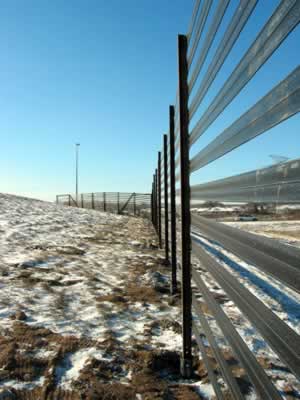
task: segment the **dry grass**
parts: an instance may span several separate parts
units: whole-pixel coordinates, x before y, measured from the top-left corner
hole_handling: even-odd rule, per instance
[[[171,386],[163,376],[175,379],[179,376],[179,353],[168,351],[164,352],[144,350],[127,350],[117,341],[112,332],[108,333],[106,339],[101,343],[69,336],[63,336],[55,333],[48,329],[30,327],[21,321],[16,321],[7,337],[0,336],[0,379],[15,379],[25,382],[29,382],[42,376],[46,377],[43,386],[30,390],[22,390],[10,389],[11,396],[6,399],[31,399],[48,400],[53,399],[72,400],[83,399],[90,400],[95,399],[118,400],[136,399],[136,394],[142,394],[143,399],[178,399],[194,400],[199,398],[192,389],[175,384]],[[103,360],[91,359],[80,372],[80,376],[72,386],[72,391],[67,391],[57,387],[57,380],[56,371],[58,366],[63,365],[66,355],[71,354],[80,349],[92,346],[104,350],[104,355],[109,356],[110,360]],[[33,353],[37,349],[52,350],[57,349],[50,358],[36,358]],[[124,385],[120,381],[129,371],[133,371],[133,377],[129,385]]]

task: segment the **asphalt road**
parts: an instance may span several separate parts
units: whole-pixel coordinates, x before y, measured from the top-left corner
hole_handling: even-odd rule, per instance
[[[262,271],[271,275],[292,289],[300,293],[300,250],[294,247],[283,244],[276,240],[257,235],[235,228],[198,216],[192,215],[192,232],[199,232],[203,235],[221,244],[225,248],[245,261],[255,266]]]

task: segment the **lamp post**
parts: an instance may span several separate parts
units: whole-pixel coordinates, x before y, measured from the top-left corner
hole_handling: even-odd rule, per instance
[[[78,170],[79,164],[78,166],[79,162],[78,164],[79,158],[79,149],[80,143],[76,143],[76,202],[78,206]]]

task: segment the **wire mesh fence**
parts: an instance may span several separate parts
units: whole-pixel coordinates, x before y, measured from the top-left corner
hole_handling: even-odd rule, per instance
[[[106,212],[128,215],[141,216],[150,218],[151,210],[151,194],[143,193],[109,192],[98,192],[92,193],[79,194],[77,201],[74,195],[67,194],[57,195],[56,200],[57,204],[96,210]]]

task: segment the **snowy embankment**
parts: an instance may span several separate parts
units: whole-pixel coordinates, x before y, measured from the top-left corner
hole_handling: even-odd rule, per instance
[[[263,235],[272,238],[277,239],[286,244],[293,245],[300,248],[300,221],[296,220],[284,220],[282,221],[266,221],[244,222],[227,222],[228,225],[237,228],[254,233]]]
[[[211,388],[206,381],[198,381],[206,377],[200,362],[199,367],[202,375],[188,385],[181,385],[179,379],[179,353],[181,346],[181,331],[179,323],[179,302],[175,299],[170,306],[169,281],[170,270],[163,265],[162,251],[158,250],[153,229],[146,220],[101,213],[96,211],[54,206],[54,204],[7,195],[0,195],[0,289],[0,398],[11,399],[83,399],[103,398],[108,399],[157,399],[169,394],[172,398],[197,399],[194,389],[201,390],[208,398]]]

